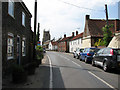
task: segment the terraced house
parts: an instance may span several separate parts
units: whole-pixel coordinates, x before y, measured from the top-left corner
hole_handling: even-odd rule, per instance
[[[33,33],[31,29],[31,18],[32,16],[28,9],[22,0],[19,0],[19,2],[14,2],[14,0],[8,0],[8,2],[2,2],[2,49],[2,57],[3,75],[6,71],[7,72],[11,71],[9,70],[12,64],[20,64],[24,65],[25,64],[31,60],[33,59],[33,53],[32,55],[33,49]]]
[[[95,42],[99,40],[97,39],[103,39],[103,33],[102,29],[106,24],[106,20],[96,19],[90,19],[90,15],[86,15],[85,28],[84,26],[83,40],[82,47],[84,48],[88,47],[92,47],[95,46]],[[114,19],[109,19],[108,22],[110,26],[112,23],[113,27],[111,29],[110,27],[110,31],[114,34],[113,35],[111,38],[116,34],[119,32],[120,28],[119,26],[120,24],[119,25],[120,20]]]

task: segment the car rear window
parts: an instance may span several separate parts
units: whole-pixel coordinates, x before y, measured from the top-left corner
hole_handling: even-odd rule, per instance
[[[90,52],[96,52],[101,49],[90,49]]]

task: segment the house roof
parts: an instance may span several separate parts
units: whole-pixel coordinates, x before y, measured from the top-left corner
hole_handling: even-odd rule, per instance
[[[69,40],[74,36],[69,36],[71,37],[66,37],[59,41],[61,42]]]
[[[83,32],[79,34],[72,38],[71,41],[78,39],[83,37]]]
[[[57,45],[59,43],[57,42],[52,42],[51,41],[52,45]]]
[[[93,19],[88,19],[86,22],[84,32],[84,37],[88,36],[97,37],[103,37],[103,32],[102,28],[106,25],[106,21],[105,20]],[[117,26],[116,24],[116,20],[114,19],[115,20],[110,20],[108,21],[109,25],[113,24],[114,26],[110,28],[110,32],[111,30],[114,35],[116,28],[119,30],[120,30],[120,25],[119,27],[120,23],[120,20],[117,20]],[[88,32],[87,30],[88,28]]]

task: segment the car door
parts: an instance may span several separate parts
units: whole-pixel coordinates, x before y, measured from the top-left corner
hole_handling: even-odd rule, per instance
[[[86,50],[86,47],[83,51],[83,53],[81,53],[81,59],[84,60],[84,54]]]

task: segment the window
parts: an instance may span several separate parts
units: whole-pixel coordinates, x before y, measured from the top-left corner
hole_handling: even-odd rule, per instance
[[[26,17],[24,12],[22,12],[22,25],[25,26],[25,17]]]
[[[7,48],[7,55],[8,59],[12,59],[14,54],[13,45],[14,47],[13,40],[13,34],[12,33],[8,33]]]
[[[26,44],[25,40],[26,42],[25,38],[23,38],[22,43],[22,56],[25,56],[26,54]]]
[[[13,0],[9,0],[8,5],[8,10],[9,16],[10,14],[13,18],[14,16],[14,1]]]

